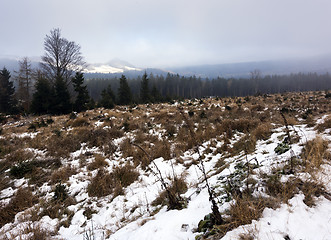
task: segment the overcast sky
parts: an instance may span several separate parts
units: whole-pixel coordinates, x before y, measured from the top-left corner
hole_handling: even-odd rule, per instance
[[[90,63],[103,63],[116,58],[127,61],[138,67],[163,67],[181,65],[209,64],[265,60],[315,56],[331,53],[331,0],[115,0],[0,0],[0,55],[29,56],[41,56],[43,52],[43,42],[46,35],[54,28],[60,28],[64,37],[79,44],[86,61]]]

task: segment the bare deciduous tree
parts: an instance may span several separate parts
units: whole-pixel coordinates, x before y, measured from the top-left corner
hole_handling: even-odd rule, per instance
[[[48,79],[54,83],[56,79],[62,79],[66,82],[67,86],[70,82],[74,72],[79,72],[84,69],[86,64],[83,59],[81,52],[81,47],[73,41],[69,41],[61,36],[61,32],[59,28],[51,30],[50,35],[46,35],[44,42],[45,53],[42,57],[41,67],[45,75]]]
[[[254,94],[257,94],[258,92],[258,82],[260,78],[261,80],[261,75],[262,75],[260,70],[258,69],[256,69],[250,72],[251,78],[252,82],[253,80],[254,88]]]
[[[31,64],[30,60],[26,57],[25,57],[20,61],[19,62],[19,70],[17,73],[15,70],[16,77],[15,75],[15,80],[16,80],[18,84],[18,88],[17,95],[18,99],[21,103],[25,111],[29,110],[31,102],[31,89],[33,84],[32,81],[32,73]]]

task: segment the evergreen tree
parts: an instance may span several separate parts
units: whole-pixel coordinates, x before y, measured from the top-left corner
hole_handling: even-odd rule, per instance
[[[154,84],[152,89],[151,92],[151,99],[153,103],[157,103],[162,101],[162,97],[158,89],[157,89],[155,84]]]
[[[88,103],[86,105],[87,109],[94,109],[96,104],[95,103],[94,99],[90,97],[90,99]]]
[[[33,95],[31,106],[31,111],[35,113],[40,114],[51,113],[52,111],[54,93],[50,84],[48,80],[43,77],[40,72],[39,72],[37,76],[37,80],[35,86],[35,91]]]
[[[101,96],[101,100],[100,100],[98,105],[105,108],[110,109],[114,107],[115,97],[115,96],[111,88],[111,85],[108,85],[108,87],[102,91]]]
[[[75,76],[72,80],[73,85],[74,89],[77,94],[76,99],[73,106],[75,111],[79,112],[83,111],[87,109],[87,103],[89,103],[90,99],[86,85],[83,85],[84,81],[84,77],[83,73],[77,72]]]
[[[13,83],[10,79],[11,76],[9,71],[4,67],[0,72],[0,112],[6,113],[11,114],[9,113],[14,113],[17,111],[16,102],[15,97],[14,99],[15,89]]]
[[[54,90],[55,95],[54,96],[54,113],[57,114],[65,114],[70,112],[71,110],[70,95],[67,86],[65,82],[61,77],[57,78],[55,83]]]
[[[150,101],[149,84],[149,79],[148,79],[146,71],[145,72],[143,76],[141,81],[140,94],[140,101],[143,103],[148,103]]]
[[[118,91],[118,104],[121,105],[127,105],[132,103],[132,96],[131,91],[126,78],[123,74],[120,79],[120,85]]]

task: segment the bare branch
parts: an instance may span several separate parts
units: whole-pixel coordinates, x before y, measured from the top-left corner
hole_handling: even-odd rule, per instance
[[[50,81],[54,82],[58,78],[63,79],[68,85],[70,82],[74,72],[82,71],[86,65],[81,53],[81,47],[74,42],[61,37],[61,30],[57,28],[50,31],[50,35],[46,35],[44,42],[44,48],[45,52],[43,57],[42,55],[41,69],[42,68],[45,75]]]

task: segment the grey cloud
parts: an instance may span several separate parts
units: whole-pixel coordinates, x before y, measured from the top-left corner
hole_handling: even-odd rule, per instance
[[[328,29],[331,22],[331,2],[327,0],[279,0],[275,1],[255,0],[180,0],[159,0],[126,0],[120,1],[98,0],[94,1],[80,0],[31,0],[27,1],[9,0],[2,0],[2,9],[6,9],[0,16],[0,24],[2,31],[0,42],[0,55],[13,55],[28,56],[41,55],[43,51],[43,40],[45,36],[53,27],[61,27],[63,36],[80,44],[84,55],[89,62],[106,62],[116,57],[128,61],[137,66],[164,66],[209,63],[216,63],[264,60],[281,58],[310,56],[322,54],[330,54],[331,33]]]

